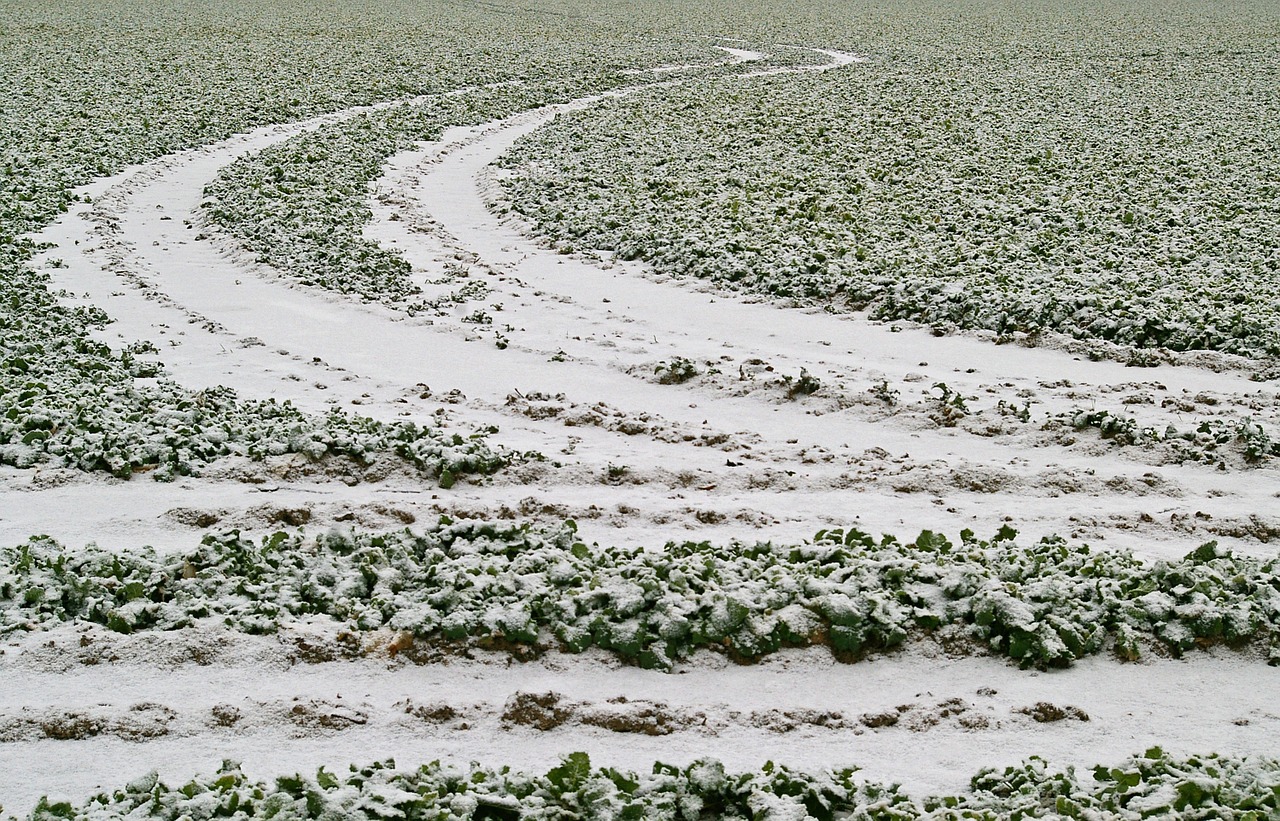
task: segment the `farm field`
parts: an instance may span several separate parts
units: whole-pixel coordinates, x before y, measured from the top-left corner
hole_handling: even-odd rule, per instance
[[[0,818],[230,817],[557,818],[1280,817],[1280,402],[1280,168],[1280,11],[1266,3],[993,3],[788,4],[560,3],[230,4],[0,3],[0,350]]]

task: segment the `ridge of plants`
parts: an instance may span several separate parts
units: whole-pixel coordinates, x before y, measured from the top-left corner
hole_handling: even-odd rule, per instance
[[[701,759],[683,767],[657,763],[647,775],[593,766],[587,753],[573,752],[545,774],[434,762],[413,769],[398,768],[392,759],[333,773],[322,767],[312,776],[298,774],[267,781],[248,778],[234,761],[224,761],[218,772],[171,787],[152,773],[78,804],[40,800],[29,821],[105,821],[118,818],[199,819],[319,818],[528,819],[598,818],[603,819],[787,819],[909,821],[914,819],[990,821],[1042,817],[1139,819],[1148,817],[1260,821],[1280,813],[1280,759],[1215,755],[1177,757],[1154,747],[1115,766],[1095,766],[1088,777],[1072,768],[1053,768],[1037,756],[1005,769],[984,768],[971,779],[968,792],[915,797],[899,787],[856,778],[857,767],[811,773],[768,762],[757,771],[731,772],[715,759]]]
[[[1098,551],[1052,536],[1024,545],[1007,525],[988,540],[963,530],[958,544],[927,530],[909,544],[852,530],[821,530],[813,541],[798,545],[671,543],[662,551],[589,546],[577,540],[572,521],[556,532],[443,518],[432,529],[375,534],[333,531],[313,537],[281,531],[254,542],[235,531],[206,537],[196,551],[160,554],[153,550],[67,549],[45,536],[0,551],[0,635],[68,621],[98,622],[118,631],[183,628],[209,618],[250,633],[273,632],[296,617],[327,616],[362,632],[388,628],[430,643],[520,651],[523,656],[553,649],[574,653],[598,646],[642,667],[669,670],[698,650],[711,649],[748,663],[788,647],[824,646],[847,662],[930,635],[958,652],[994,654],[1028,667],[1057,667],[1106,650],[1127,661],[1151,650],[1176,656],[1210,645],[1262,647],[1272,663],[1280,663],[1280,561],[1236,556],[1210,541],[1180,560],[1144,563],[1125,550]]]

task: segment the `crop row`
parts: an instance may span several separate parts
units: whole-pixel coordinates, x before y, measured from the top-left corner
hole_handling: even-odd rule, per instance
[[[956,54],[894,55],[824,74],[758,78],[747,83],[709,81],[569,115],[524,138],[503,161],[515,174],[502,182],[511,207],[561,249],[606,250],[626,259],[644,259],[664,273],[705,278],[731,287],[869,312],[873,318],[915,320],[939,329],[982,328],[1004,335],[1050,331],[1133,346],[1215,350],[1262,358],[1280,355],[1280,214],[1275,207],[1280,158],[1280,101],[1255,91],[1259,82],[1280,83],[1280,65],[1264,51],[1134,54],[1082,48],[1078,53],[1032,59],[974,48]],[[1242,36],[1242,50],[1266,35]]]
[[[12,315],[0,317],[0,463],[21,468],[48,465],[107,472],[125,479],[144,470],[160,481],[197,473],[206,465],[228,455],[257,459],[286,454],[301,454],[314,460],[343,455],[365,465],[381,455],[404,459],[430,475],[494,472],[503,462],[480,435],[465,438],[405,421],[386,423],[333,411],[326,415],[305,414],[286,401],[245,399],[222,386],[193,392],[165,377],[158,362],[135,352],[139,346],[116,351],[88,337],[90,329],[105,319],[99,311],[67,308],[57,303],[39,273],[21,266],[11,273],[18,282],[30,281],[30,288],[11,291]]]
[[[914,798],[895,784],[888,786],[855,778],[856,768],[809,774],[769,762],[756,772],[730,773],[717,761],[705,758],[683,768],[657,763],[649,775],[594,767],[585,753],[573,753],[544,775],[431,762],[416,769],[400,769],[390,760],[336,774],[320,768],[314,777],[295,775],[262,782],[247,778],[234,762],[225,762],[218,773],[171,788],[153,773],[81,804],[39,802],[30,821],[103,821],[120,818],[191,819],[325,818],[504,819],[761,819],[777,821],[796,818],[901,821],[912,819],[998,819],[1048,817],[1136,819],[1148,817],[1255,821],[1280,814],[1280,759],[1212,756],[1177,758],[1153,748],[1115,767],[1097,766],[1089,776],[1050,767],[1038,757],[1004,770],[984,769],[972,778],[967,793]]]
[[[388,628],[428,641],[524,650],[604,648],[640,666],[666,669],[700,649],[713,649],[750,662],[785,647],[823,645],[847,661],[930,634],[971,652],[998,654],[1026,666],[1058,666],[1109,649],[1122,659],[1133,659],[1150,646],[1175,655],[1211,644],[1268,646],[1271,661],[1280,660],[1280,561],[1237,557],[1209,542],[1181,560],[1144,564],[1126,551],[1096,551],[1051,536],[1025,547],[1008,526],[986,541],[965,530],[958,545],[926,530],[910,545],[853,531],[821,531],[813,542],[798,545],[673,543],[661,551],[590,547],[576,540],[572,522],[555,534],[444,519],[432,529],[381,534],[329,532],[314,538],[280,532],[256,542],[234,532],[206,537],[198,549],[184,553],[64,548],[44,536],[0,552],[0,635],[68,620],[89,620],[119,631],[182,628],[209,617],[248,632],[271,632],[294,618],[322,614],[364,631]]]
[[[124,366],[120,358],[100,344],[80,339],[85,356],[33,375],[28,359],[11,358],[5,363],[23,362],[22,378],[7,384],[0,378],[0,463],[25,468],[40,464],[107,472],[123,479],[144,471],[159,481],[171,481],[178,476],[199,474],[203,468],[224,457],[237,456],[259,461],[276,455],[299,454],[314,462],[340,456],[366,467],[382,456],[401,459],[448,486],[459,475],[493,473],[502,467],[506,459],[488,446],[484,432],[465,437],[403,421],[388,423],[332,411],[326,415],[305,414],[287,401],[243,399],[223,386],[192,393],[165,379],[142,386],[109,369]],[[65,385],[69,365],[90,369],[91,377],[72,389]],[[64,340],[52,340],[38,347],[58,349]]]

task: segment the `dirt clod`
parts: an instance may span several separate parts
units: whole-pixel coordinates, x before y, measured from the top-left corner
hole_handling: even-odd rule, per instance
[[[444,724],[455,720],[461,716],[460,711],[452,706],[444,703],[434,703],[422,705],[410,703],[405,703],[404,712],[427,723],[436,724]]]
[[[229,727],[233,726],[239,722],[242,716],[240,710],[233,705],[219,704],[211,708],[211,712],[215,725],[222,727]]]
[[[543,731],[555,729],[569,720],[573,713],[572,709],[561,706],[561,697],[558,693],[550,692],[538,694],[520,692],[515,694],[505,705],[502,717],[504,723],[531,727]]]
[[[897,724],[899,720],[899,713],[896,711],[883,711],[885,712],[863,714],[860,719],[861,723],[865,726],[871,728],[879,728],[893,726]]]
[[[1041,723],[1051,723],[1070,719],[1085,722],[1090,720],[1088,714],[1080,708],[1072,706],[1066,706],[1060,707],[1048,702],[1042,701],[1027,707],[1016,708],[1014,712],[1030,716],[1035,721]]]
[[[100,735],[106,729],[106,722],[79,712],[72,711],[58,716],[51,717],[41,722],[40,727],[46,737],[56,740],[82,740]]]

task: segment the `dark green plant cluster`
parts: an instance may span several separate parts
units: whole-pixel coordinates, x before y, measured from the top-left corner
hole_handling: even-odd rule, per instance
[[[293,775],[262,782],[246,777],[235,762],[224,761],[219,772],[171,788],[152,774],[78,805],[41,800],[30,816],[31,821],[107,821],[120,818],[205,819],[474,819],[545,821],[571,818],[694,820],[707,818],[884,821],[1041,818],[1046,817],[1135,819],[1152,818],[1260,821],[1280,814],[1280,760],[1212,755],[1176,759],[1156,747],[1116,767],[1097,766],[1091,778],[1048,767],[1039,757],[1000,771],[986,768],[972,779],[969,791],[956,795],[914,798],[895,785],[887,786],[855,779],[855,768],[809,774],[769,762],[756,772],[730,773],[718,760],[702,759],[682,768],[657,762],[649,775],[592,766],[586,753],[573,753],[544,775],[435,762],[412,769],[399,769],[391,759],[333,774],[321,767],[314,776]]]
[[[699,371],[695,363],[687,358],[683,357],[675,357],[668,362],[662,362],[655,366],[654,372],[658,382],[665,385],[682,384],[697,376]]]
[[[799,377],[794,377],[784,374],[781,378],[782,386],[788,399],[796,399],[802,396],[807,396],[818,392],[821,388],[821,381],[809,373],[806,369],[802,368]]]
[[[256,542],[234,532],[206,537],[199,549],[184,554],[151,550],[113,552],[93,546],[71,551],[44,537],[0,552],[0,634],[68,620],[90,620],[123,632],[148,628],[175,629],[212,616],[247,632],[273,631],[292,618],[323,614],[363,631],[387,627],[428,640],[475,646],[581,651],[598,646],[642,666],[666,669],[700,649],[714,649],[748,662],[787,647],[822,645],[849,661],[937,632],[974,652],[992,652],[1027,666],[1060,666],[1109,648],[1122,658],[1136,658],[1147,645],[1175,655],[1209,644],[1262,645],[1280,660],[1280,561],[1236,557],[1210,542],[1181,560],[1145,564],[1125,551],[1093,551],[1054,537],[1023,547],[1007,527],[988,541],[963,532],[959,545],[926,530],[910,545],[853,531],[825,531],[803,545],[671,543],[662,552],[590,546],[576,540],[573,526],[545,535],[520,527],[443,521],[429,531],[380,534],[331,532],[312,539],[280,532]]]
[[[1166,443],[1177,460],[1211,463],[1220,461],[1226,453],[1235,450],[1248,464],[1257,464],[1280,453],[1280,442],[1272,440],[1264,427],[1251,418],[1239,420],[1209,419],[1200,421],[1193,430],[1180,430],[1171,424],[1162,430],[1151,426],[1141,426],[1134,417],[1120,415],[1104,409],[1090,410],[1077,409],[1069,413],[1057,415],[1054,420],[1068,423],[1077,430],[1097,429],[1101,437],[1122,446],[1147,446]]]
[[[943,382],[937,382],[931,387],[939,391],[938,395],[929,394],[929,416],[939,425],[945,427],[955,427],[959,421],[970,414],[966,399],[963,395],[955,391]]]

